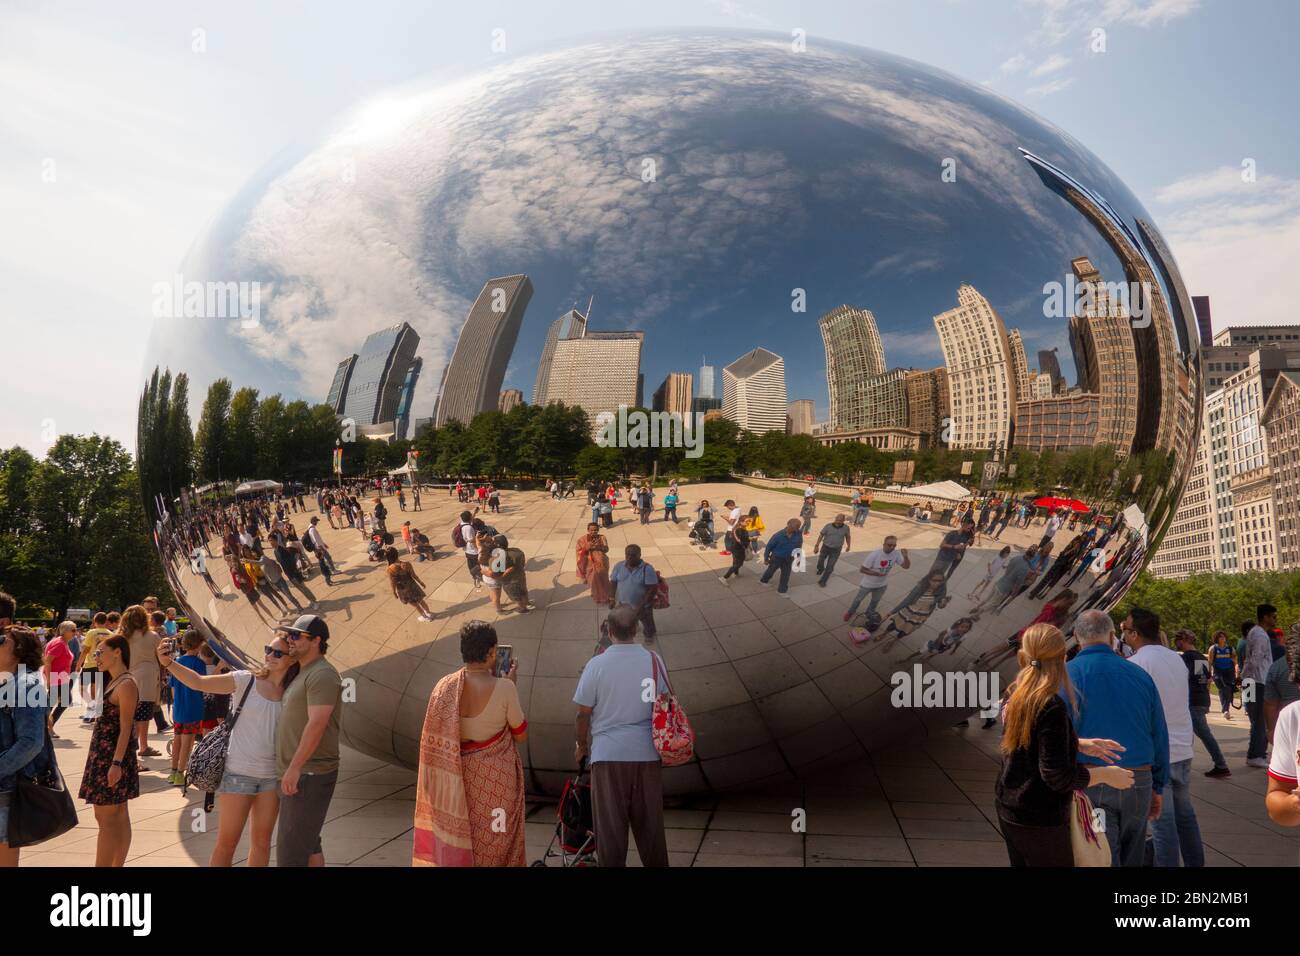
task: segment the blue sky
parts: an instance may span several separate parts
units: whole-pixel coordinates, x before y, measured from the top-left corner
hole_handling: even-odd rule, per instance
[[[662,2],[656,5],[567,2],[562,9],[528,4],[305,3],[63,4],[56,8],[11,0],[0,13],[0,262],[0,321],[19,369],[0,413],[0,445],[22,444],[40,453],[54,433],[100,431],[131,445],[152,284],[173,274],[188,249],[245,183],[284,150],[312,135],[349,108],[399,83],[430,73],[449,76],[493,62],[493,30],[503,30],[509,56],[596,31],[691,25],[792,31],[897,53],[989,86],[1077,137],[1112,168],[1154,215],[1174,249],[1191,292],[1212,296],[1217,326],[1294,320],[1300,236],[1300,145],[1294,132],[1296,3],[1208,0],[914,0],[908,3]],[[1105,29],[1106,52],[1089,49],[1096,28]],[[1239,170],[1253,159],[1258,178],[1244,185]]]

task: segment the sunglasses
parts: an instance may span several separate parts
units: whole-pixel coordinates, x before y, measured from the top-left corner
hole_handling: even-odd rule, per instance
[[[279,659],[288,656],[289,652],[287,651],[277,649],[269,645],[264,645],[264,654]]]

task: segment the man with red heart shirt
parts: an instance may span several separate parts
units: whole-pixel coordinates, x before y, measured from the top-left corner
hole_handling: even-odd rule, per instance
[[[849,621],[857,611],[862,601],[869,596],[867,613],[873,612],[883,597],[888,572],[896,565],[906,569],[910,568],[910,559],[906,549],[898,549],[896,536],[890,535],[885,538],[882,547],[869,553],[863,560],[860,570],[863,574],[857,594],[842,620]]]

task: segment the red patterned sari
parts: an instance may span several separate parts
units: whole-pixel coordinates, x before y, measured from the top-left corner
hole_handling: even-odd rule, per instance
[[[524,785],[522,765],[512,736],[506,727],[489,741],[462,745],[460,703],[465,677],[463,668],[439,681],[431,694],[422,735],[417,783],[413,866],[525,866]]]

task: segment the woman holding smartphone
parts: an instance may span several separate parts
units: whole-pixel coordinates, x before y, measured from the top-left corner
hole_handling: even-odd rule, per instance
[[[171,644],[159,645],[156,657],[164,670],[186,688],[207,694],[230,695],[234,727],[231,732],[224,771],[217,793],[220,808],[218,836],[209,860],[210,867],[231,867],[234,853],[250,815],[252,819],[247,866],[262,867],[268,866],[271,840],[279,810],[279,778],[276,761],[276,732],[280,717],[283,692],[298,674],[299,666],[291,660],[289,643],[279,633],[265,648],[263,665],[255,670],[241,670],[203,675],[172,658]]]
[[[413,866],[525,866],[524,776],[516,745],[526,738],[527,726],[516,687],[517,661],[510,660],[506,673],[499,673],[497,634],[490,624],[478,620],[465,623],[460,630],[461,653],[465,666],[440,680],[431,694],[421,740],[416,799]]]

